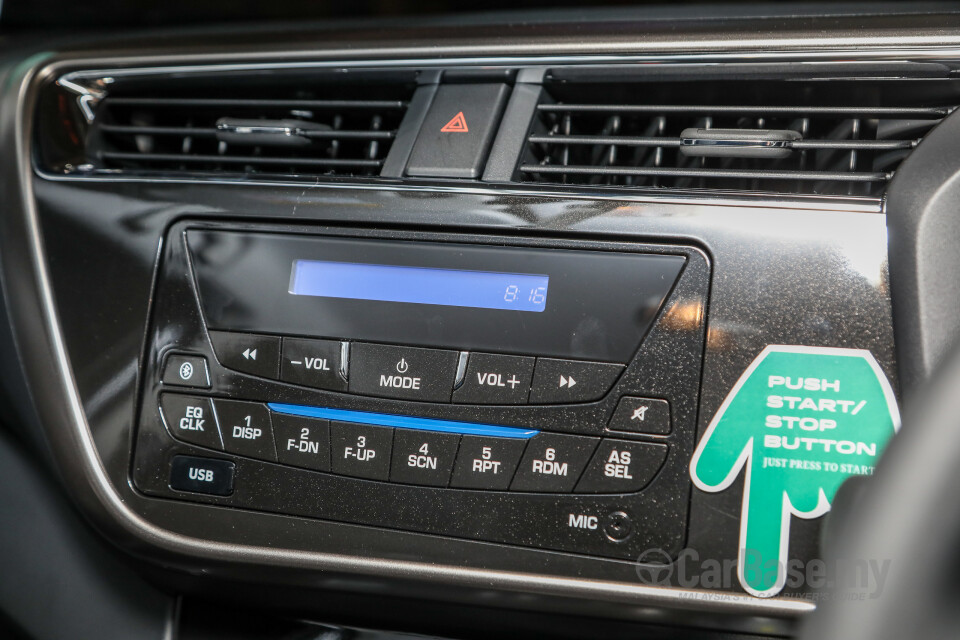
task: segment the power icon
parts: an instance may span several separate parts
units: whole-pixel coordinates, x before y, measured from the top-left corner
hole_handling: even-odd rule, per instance
[[[402,374],[408,371],[409,366],[405,358],[401,358],[397,363],[396,368],[397,372]]]

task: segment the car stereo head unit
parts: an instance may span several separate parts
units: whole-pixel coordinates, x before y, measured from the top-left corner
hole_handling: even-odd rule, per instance
[[[690,484],[685,472],[694,441],[709,273],[706,256],[692,247],[486,237],[469,243],[454,235],[415,235],[357,230],[278,228],[183,222],[172,228],[159,271],[148,360],[136,446],[134,480],[138,489],[152,495],[374,526],[624,559],[653,547],[676,553],[683,545]]]

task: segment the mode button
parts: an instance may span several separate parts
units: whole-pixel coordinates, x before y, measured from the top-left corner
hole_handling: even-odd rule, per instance
[[[459,354],[452,351],[361,343],[352,343],[350,350],[350,369],[349,392],[358,394],[434,402],[450,402]]]

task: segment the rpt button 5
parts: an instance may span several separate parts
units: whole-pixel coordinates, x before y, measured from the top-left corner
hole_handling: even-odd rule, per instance
[[[509,486],[527,442],[522,439],[479,436],[463,436],[451,481],[451,487],[496,490],[506,490]]]

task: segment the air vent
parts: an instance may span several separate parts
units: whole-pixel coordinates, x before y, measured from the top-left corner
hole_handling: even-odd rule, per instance
[[[518,170],[517,180],[535,183],[663,189],[705,189],[806,194],[879,196],[899,164],[930,130],[960,102],[955,80],[888,81],[868,80],[834,81],[765,81],[611,84],[552,82],[545,87]]]
[[[84,159],[73,161],[63,172],[75,172],[167,176],[198,175],[255,177],[260,176],[379,176],[415,87],[411,77],[349,76],[340,78],[318,77],[234,79],[207,80],[206,86],[194,79],[188,84],[169,78],[147,84],[107,86],[102,99],[95,100],[90,123],[85,132]]]

